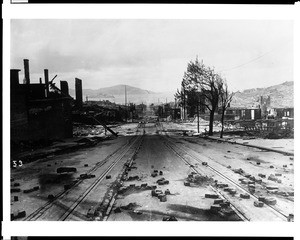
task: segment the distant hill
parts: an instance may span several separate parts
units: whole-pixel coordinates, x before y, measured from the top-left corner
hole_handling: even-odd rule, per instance
[[[161,102],[165,102],[166,98],[170,101],[174,101],[174,92],[168,92],[158,93],[126,85],[127,98],[127,102],[138,104],[143,103]],[[125,85],[117,85],[111,87],[101,88],[96,90],[90,89],[83,89],[84,101],[87,95],[89,100],[107,100],[121,104],[125,103]],[[75,97],[75,90],[70,88],[69,92],[72,97]]]
[[[264,88],[258,88],[248,89],[243,91],[239,91],[235,92],[231,105],[233,107],[250,107],[258,105],[260,96],[266,97],[271,96],[271,107],[294,107],[294,102],[293,100],[294,96],[294,92],[293,81],[285,82],[284,83]],[[127,102],[138,104],[143,103],[147,104],[154,103],[162,103],[174,101],[174,92],[163,92],[159,93],[146,90],[126,85],[127,97]],[[118,85],[110,87],[102,88],[96,90],[90,89],[83,89],[84,101],[87,95],[89,100],[108,100],[120,104],[124,104],[125,100],[125,85]],[[75,97],[75,93],[74,89],[70,89],[70,95]]]
[[[266,97],[270,96],[271,98],[271,106],[280,108],[281,107],[294,107],[294,89],[293,85],[294,85],[293,81],[288,81],[281,84],[275,85],[269,87],[263,88],[258,88],[248,89],[241,92],[239,91],[234,93],[234,96],[232,101],[231,104],[232,107],[250,107],[254,105],[258,105],[260,96]]]

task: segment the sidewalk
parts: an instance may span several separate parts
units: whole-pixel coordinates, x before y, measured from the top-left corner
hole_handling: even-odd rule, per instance
[[[239,142],[235,140],[223,138],[212,136],[207,136],[203,138],[205,138],[217,141],[232,143],[232,144],[236,144],[249,147],[257,148],[262,150],[275,152],[283,154],[289,156],[294,156],[294,152],[281,150],[276,149],[268,147],[262,146],[251,144],[250,145],[247,141]]]

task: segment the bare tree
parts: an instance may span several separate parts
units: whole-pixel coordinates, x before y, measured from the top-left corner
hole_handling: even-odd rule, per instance
[[[222,78],[216,73],[213,68],[207,67],[203,64],[203,61],[199,62],[197,58],[196,58],[195,62],[191,61],[188,64],[187,70],[185,73],[185,78],[189,85],[189,89],[195,89],[204,97],[204,101],[198,100],[199,104],[204,105],[209,111],[209,136],[213,135],[213,128],[214,114],[218,106],[220,93],[222,92],[222,88],[223,84]]]
[[[222,125],[220,134],[220,138],[223,138],[224,126],[224,118],[226,109],[229,107],[231,100],[232,102],[233,93],[230,93],[228,90],[228,86],[226,80],[223,80],[222,89],[220,93],[220,98],[221,116],[221,125]]]

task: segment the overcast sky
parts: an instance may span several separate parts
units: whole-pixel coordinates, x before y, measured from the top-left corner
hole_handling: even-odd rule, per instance
[[[121,84],[125,84],[157,92],[174,91],[179,87],[188,62],[196,58],[203,59],[204,64],[213,67],[227,79],[230,90],[235,91],[250,88],[265,87],[293,80],[293,21],[257,20],[11,20],[11,68],[22,70],[20,79],[23,79],[23,58],[29,59],[31,82],[38,82],[39,77],[43,77],[43,69],[49,69],[50,79],[57,74],[55,82],[59,84],[59,80],[68,80],[70,88],[75,88],[74,83],[75,76],[83,80],[83,88],[96,89]]]

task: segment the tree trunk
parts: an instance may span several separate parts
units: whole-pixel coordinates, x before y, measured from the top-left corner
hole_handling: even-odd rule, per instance
[[[223,138],[224,125],[224,121],[225,109],[222,109],[221,123],[222,125],[221,129],[220,138]]]
[[[213,128],[214,114],[214,110],[213,108],[210,112],[210,116],[209,127],[209,134],[207,135],[212,136],[213,134]]]
[[[200,132],[199,119],[199,105],[197,105],[197,132],[199,133]]]

